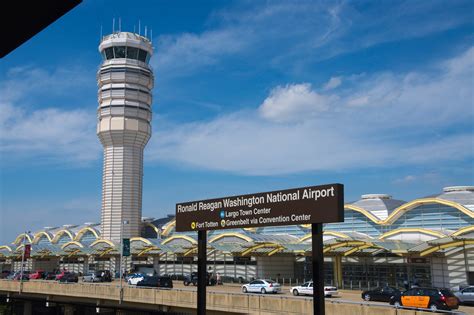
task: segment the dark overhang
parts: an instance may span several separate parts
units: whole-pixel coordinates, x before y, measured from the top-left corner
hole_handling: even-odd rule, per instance
[[[0,58],[2,58],[31,38],[38,33],[82,2],[82,0],[52,0],[34,1],[16,0],[14,1],[9,1],[2,6],[1,15],[2,25],[2,42],[0,46]]]

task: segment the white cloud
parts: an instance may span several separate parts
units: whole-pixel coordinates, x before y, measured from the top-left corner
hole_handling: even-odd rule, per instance
[[[342,78],[340,77],[331,77],[329,81],[324,85],[323,90],[325,90],[325,91],[334,89],[340,86],[342,82]]]
[[[259,109],[262,116],[267,119],[278,122],[295,120],[302,116],[308,115],[312,116],[320,112],[326,111],[335,97],[330,97],[319,94],[311,89],[311,85],[307,83],[303,84],[296,84],[276,87],[271,91],[269,96],[265,99]]]
[[[3,159],[14,158],[21,158],[36,159],[41,156],[44,161],[48,159],[59,161],[75,162],[82,163],[97,159],[100,155],[100,146],[95,136],[95,114],[81,110],[63,110],[55,108],[49,108],[29,111],[23,110],[8,104],[0,103],[0,110],[3,114],[0,123],[0,150]]]
[[[202,168],[246,174],[269,175],[324,170],[337,170],[353,168],[435,164],[444,161],[460,161],[474,157],[473,135],[467,130],[445,132],[451,127],[472,122],[473,117],[472,66],[474,59],[467,57],[472,55],[474,47],[462,54],[429,70],[429,74],[419,73],[398,74],[387,72],[360,77],[347,88],[340,89],[336,95],[332,90],[320,94],[308,84],[290,84],[274,88],[257,109],[237,112],[219,117],[210,121],[182,124],[156,130],[147,150],[147,159],[165,161]],[[360,100],[358,106],[351,106],[355,100]]]
[[[193,71],[203,66],[215,64],[222,56],[234,54],[245,47],[246,41],[241,39],[246,35],[239,32],[241,30],[227,29],[222,30],[211,31],[200,34],[185,33],[177,36],[164,35],[158,38],[156,55],[151,62],[154,67],[158,68],[160,72],[169,76],[174,76]]]
[[[95,160],[100,156],[100,146],[95,135],[96,116],[94,110],[74,109],[69,109],[52,106],[45,106],[46,102],[51,102],[51,95],[69,94],[77,91],[90,83],[82,71],[64,70],[47,71],[41,68],[25,67],[18,67],[9,70],[5,79],[0,82],[0,133],[0,154],[4,163],[9,159],[28,159],[33,160],[37,163],[43,163],[49,160],[61,163],[66,163],[80,164]]]
[[[155,41],[157,48],[152,64],[162,76],[168,77],[191,74],[204,67],[213,67],[226,58],[232,57],[233,61],[240,58],[245,64],[252,63],[257,67],[273,67],[285,72],[290,72],[306,69],[306,64],[334,57],[338,55],[363,49],[382,43],[423,36],[451,29],[470,22],[472,18],[464,6],[468,6],[469,2],[454,4],[450,11],[446,11],[445,3],[437,1],[421,2],[408,5],[402,2],[386,3],[374,3],[361,9],[358,5],[348,2],[328,4],[317,1],[307,2],[263,2],[235,5],[225,10],[214,12],[211,16],[204,31],[200,33],[185,33],[159,36]],[[332,84],[338,83],[336,78]]]

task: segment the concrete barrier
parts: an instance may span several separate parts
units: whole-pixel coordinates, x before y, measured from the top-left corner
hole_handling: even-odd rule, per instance
[[[207,308],[214,314],[236,313],[256,315],[266,315],[285,314],[289,315],[306,314],[312,314],[312,298],[295,298],[290,296],[231,293],[210,291],[207,295]],[[87,283],[71,284],[64,284],[51,281],[30,281],[23,284],[23,293],[41,298],[49,298],[60,297],[64,299],[73,298],[79,302],[87,302],[93,304],[106,301],[108,305],[118,305],[120,290],[119,286],[112,284],[91,284]],[[125,286],[123,293],[123,303],[135,306],[139,305],[151,307],[159,305],[174,309],[193,311],[196,307],[197,295],[196,291],[185,289],[162,289],[140,288]],[[335,300],[326,300],[326,315],[427,315],[432,313],[420,311],[396,309],[392,307],[362,303],[352,303]],[[0,292],[9,293],[13,296],[17,295],[21,283],[17,281],[0,280]]]

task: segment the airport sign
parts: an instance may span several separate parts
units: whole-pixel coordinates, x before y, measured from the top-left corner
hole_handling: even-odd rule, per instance
[[[190,231],[244,228],[285,225],[291,225],[320,223],[343,222],[344,218],[343,184],[328,184],[330,185],[315,186],[235,196],[188,202],[176,204],[176,231],[181,232]]]

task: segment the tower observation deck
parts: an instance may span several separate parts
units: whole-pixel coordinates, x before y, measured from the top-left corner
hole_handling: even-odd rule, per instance
[[[117,32],[102,38],[99,48],[103,60],[97,74],[98,90],[98,113],[97,133],[104,149],[102,201],[101,216],[101,233],[103,238],[111,240],[120,240],[121,226],[124,221],[129,221],[123,227],[123,238],[140,236],[140,229],[142,206],[143,167],[143,151],[151,135],[152,103],[152,90],[154,82],[154,75],[148,63],[153,51],[151,43],[147,38],[134,33],[124,32]]]

